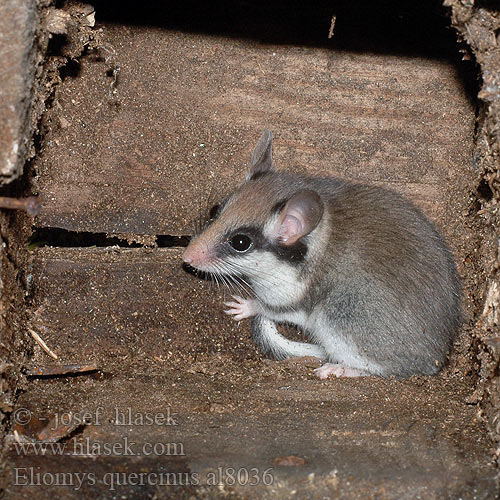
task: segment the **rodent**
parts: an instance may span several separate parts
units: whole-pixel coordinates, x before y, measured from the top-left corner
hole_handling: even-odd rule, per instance
[[[420,210],[400,195],[384,188],[332,178],[322,178],[277,171],[272,160],[272,133],[266,129],[255,148],[250,168],[243,183],[218,208],[202,231],[192,238],[183,255],[184,264],[216,276],[222,281],[250,288],[254,297],[247,299],[234,295],[225,312],[237,320],[252,317],[253,338],[263,351],[279,359],[297,356],[315,356],[327,362],[315,371],[318,377],[373,375],[404,378],[417,374],[433,375],[445,364],[460,323],[460,282],[452,254],[439,232]],[[294,323],[311,342],[291,342],[277,331],[276,322]]]

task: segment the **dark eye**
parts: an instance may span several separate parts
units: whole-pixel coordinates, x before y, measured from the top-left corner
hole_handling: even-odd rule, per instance
[[[239,252],[244,252],[248,250],[252,245],[252,241],[250,237],[244,234],[237,234],[229,239],[229,243],[233,249]]]

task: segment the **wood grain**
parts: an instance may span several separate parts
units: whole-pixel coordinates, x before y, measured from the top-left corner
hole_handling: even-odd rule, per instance
[[[66,77],[56,96],[57,101],[46,122],[45,146],[38,163],[38,186],[44,204],[36,225],[98,232],[144,234],[189,234],[195,217],[217,193],[228,191],[240,182],[254,146],[263,128],[271,128],[275,135],[275,158],[279,167],[343,177],[386,185],[409,196],[437,221],[444,221],[447,188],[468,166],[473,133],[474,114],[453,64],[435,59],[340,51],[323,48],[265,44],[260,42],[153,29],[109,25],[105,36],[116,54],[109,62],[91,55],[83,59],[79,75]],[[116,97],[111,97],[112,78],[105,73],[119,62],[120,69]]]
[[[153,251],[144,249],[47,249],[37,249],[33,262],[32,289],[35,293],[32,327],[58,356],[58,364],[93,363],[104,371],[114,369],[126,359],[128,364],[161,363],[174,359],[194,359],[201,354],[225,352],[237,358],[255,358],[256,350],[252,345],[248,320],[239,325],[223,313],[224,293],[216,287],[185,272],[181,266],[181,251],[177,249],[157,249]],[[32,366],[48,364],[49,357],[39,349]]]

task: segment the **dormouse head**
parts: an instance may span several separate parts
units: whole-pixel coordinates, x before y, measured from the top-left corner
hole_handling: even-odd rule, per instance
[[[306,259],[308,250],[307,239],[318,225],[323,215],[324,207],[319,194],[307,187],[307,183],[297,177],[275,171],[272,158],[272,133],[266,130],[263,134],[253,152],[251,166],[243,183],[218,209],[210,223],[201,234],[194,237],[184,252],[183,259],[186,264],[203,271],[224,274],[250,276],[261,271],[270,273],[269,267],[275,267],[281,264],[299,265]]]

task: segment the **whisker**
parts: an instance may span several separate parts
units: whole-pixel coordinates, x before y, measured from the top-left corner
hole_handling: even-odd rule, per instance
[[[282,286],[282,283],[293,284],[293,281],[289,279],[283,279],[283,277],[278,278],[274,275],[270,273],[266,273],[265,271],[259,270],[257,276],[254,276],[251,278],[255,281],[263,281],[262,277],[266,278],[268,283],[272,284],[274,286]],[[233,271],[244,274],[248,270],[240,265],[236,264],[232,262],[228,262],[227,265],[232,268]]]
[[[283,294],[283,283],[292,284],[292,281],[288,279],[279,278],[269,273],[259,270],[258,276],[253,276],[252,280],[260,285],[260,286],[265,287],[276,288],[281,294],[287,298],[293,298],[290,293]],[[246,270],[242,265],[237,264],[233,262],[224,262],[227,271],[239,277],[242,273],[243,275]],[[295,307],[291,306],[290,307],[291,310],[295,311]]]
[[[223,272],[225,271],[227,275],[231,280],[234,285],[240,293],[247,294],[250,292],[251,295],[253,295],[253,289],[242,277],[237,275],[231,267],[230,263],[221,261],[219,267]]]
[[[233,292],[234,294],[234,288],[231,287],[231,283],[228,279],[228,275],[225,273],[223,268],[221,267],[219,262],[215,262],[214,266],[218,272],[222,282],[225,287],[230,293]]]
[[[261,299],[255,294],[254,285],[264,288],[276,290],[276,294],[286,299],[293,301],[294,297],[292,292],[288,290],[293,288],[292,280],[286,277],[273,275],[272,273],[258,269],[253,276],[248,274],[248,267],[241,264],[224,260],[220,258],[213,262],[212,271],[210,275],[220,291],[222,287],[225,296],[226,292],[236,295],[249,296],[256,298],[258,302],[263,303]],[[291,311],[296,311],[295,306],[288,306]],[[289,285],[288,287],[283,285]]]
[[[237,276],[232,276],[232,279],[235,284],[240,291],[241,294],[244,295],[246,294],[253,295],[253,291],[249,285],[241,278]]]

